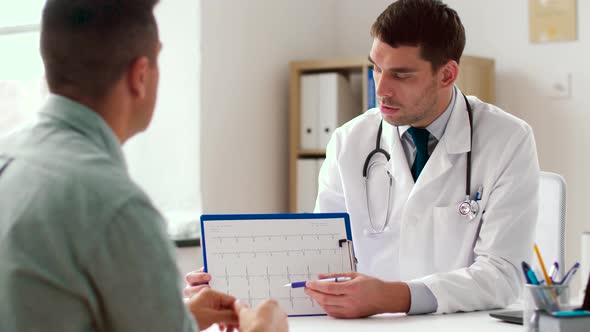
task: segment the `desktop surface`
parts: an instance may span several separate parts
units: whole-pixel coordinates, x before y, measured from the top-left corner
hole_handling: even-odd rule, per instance
[[[500,321],[489,316],[490,311],[479,311],[481,312],[459,313],[440,315],[420,315],[408,316],[404,314],[390,314],[378,315],[362,319],[336,319],[325,316],[303,317],[289,317],[289,332],[317,331],[330,332],[363,331],[361,330],[380,331],[396,331],[400,332],[411,331],[446,331],[459,332],[464,331],[466,332],[519,331],[523,330],[521,326]]]
[[[325,316],[289,317],[289,332],[308,332],[312,331],[333,332],[344,332],[353,331],[358,332],[373,331],[419,332],[427,331],[446,332],[487,332],[522,331],[522,326],[504,322],[489,316],[492,311],[478,311],[480,312],[458,313],[439,315],[429,314],[408,316],[404,314],[383,314],[361,319],[337,319]],[[205,331],[209,332],[219,332],[219,326],[215,325]]]

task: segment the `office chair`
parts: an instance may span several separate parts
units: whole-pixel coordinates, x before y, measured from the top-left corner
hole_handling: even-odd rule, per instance
[[[536,228],[535,241],[539,247],[547,269],[555,262],[558,262],[560,269],[558,274],[558,278],[562,277],[563,271],[570,267],[565,267],[565,230],[566,208],[566,183],[562,176],[558,174],[547,172],[540,172],[539,197],[539,208]],[[518,324],[522,324],[522,310],[503,310],[491,313],[491,317]],[[531,254],[528,262],[534,266],[538,266],[537,258],[533,253],[533,248],[530,248]]]
[[[539,247],[548,270],[552,262],[558,262],[560,269],[559,278],[566,267],[565,266],[565,230],[566,208],[566,184],[564,178],[558,174],[547,172],[541,172],[540,177],[539,200],[539,214],[537,220],[535,240]],[[531,261],[536,261],[536,258],[533,260],[531,255]]]

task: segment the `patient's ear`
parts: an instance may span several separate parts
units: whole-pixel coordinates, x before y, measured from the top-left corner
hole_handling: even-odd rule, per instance
[[[145,98],[148,91],[147,86],[148,79],[149,59],[144,56],[136,59],[129,65],[126,77],[129,90],[133,96],[141,99]]]

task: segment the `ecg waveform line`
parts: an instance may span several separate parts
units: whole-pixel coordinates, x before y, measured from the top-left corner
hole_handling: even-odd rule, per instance
[[[282,250],[276,250],[254,251],[228,251],[210,252],[206,254],[211,255],[218,255],[222,257],[226,255],[236,255],[238,258],[241,255],[252,255],[256,258],[256,255],[267,255],[271,256],[274,254],[284,253],[288,256],[292,253],[302,253],[304,256],[306,252],[316,252],[320,254],[327,251],[333,251],[336,255],[342,248],[311,248],[309,249],[304,249]]]
[[[251,274],[247,266],[245,269],[245,273],[241,274],[230,274],[226,267],[223,274],[211,274],[212,278],[217,280],[222,279],[231,279],[239,278],[246,279],[249,287],[250,285],[250,278],[261,278],[269,280],[272,278],[286,280],[291,282],[300,280],[295,280],[291,277],[306,277],[311,280],[315,274],[311,272],[311,268],[307,264],[305,273],[292,273],[289,268],[289,266],[285,266],[286,272],[284,273],[270,273],[267,265],[265,269],[266,273],[262,274]],[[327,264],[327,272],[330,273],[330,264]],[[270,287],[270,283],[268,286]]]
[[[295,296],[291,297],[273,297],[273,299],[278,300],[292,300],[290,299],[297,300],[309,300],[310,298],[306,296]],[[249,298],[253,301],[263,301],[269,299],[265,297],[251,297],[253,298]]]
[[[226,287],[226,293],[229,293],[230,286],[229,279],[246,279],[248,287],[246,299],[250,306],[253,306],[253,301],[264,300],[268,298],[273,298],[279,300],[281,299],[287,301],[291,304],[291,308],[295,311],[295,300],[309,300],[312,307],[316,306],[315,302],[310,297],[293,296],[293,289],[289,287],[289,297],[279,296],[273,296],[271,283],[271,279],[287,280],[289,283],[303,279],[295,277],[302,277],[308,280],[312,280],[312,275],[310,266],[306,265],[306,273],[292,273],[289,268],[289,266],[286,266],[286,273],[274,274],[270,274],[268,265],[264,270],[267,272],[263,274],[250,274],[247,266],[245,269],[245,274],[229,274],[226,267],[224,270],[225,273],[221,275],[212,275],[213,279],[216,280],[225,279]],[[252,278],[258,278],[267,279],[268,297],[253,297],[250,288],[252,286],[251,281]],[[330,264],[327,264],[328,269],[327,269],[330,274]],[[284,287],[281,284],[280,287]]]
[[[337,239],[335,238],[341,234],[335,233],[327,233],[323,234],[293,234],[271,235],[252,235],[230,236],[212,236],[210,240],[216,240],[221,243],[225,240],[235,240],[236,243],[241,239],[251,239],[253,243],[258,239],[267,239],[271,240],[273,238],[284,238],[286,241],[289,238],[298,238],[303,239],[308,237],[311,238],[315,238],[319,240],[322,237],[328,237],[332,239]]]
[[[212,278],[246,278],[244,277],[253,278],[262,278],[266,279],[273,278],[283,278],[288,279],[288,276],[310,276],[310,275],[309,271],[305,273],[293,273],[288,275],[286,274],[270,274],[254,275],[250,274],[246,276],[245,274],[232,274],[234,275],[229,274],[225,275],[226,274],[218,275],[212,275]]]
[[[272,297],[273,299],[278,301],[281,302],[289,302],[291,305],[291,309],[296,310],[294,301],[299,300],[309,301],[312,307],[316,307],[316,303],[314,300],[307,296],[291,296],[287,297]],[[263,297],[251,297],[250,295],[250,291],[247,292],[249,296],[246,300],[251,307],[254,307],[255,303],[254,302],[267,300],[269,298]]]

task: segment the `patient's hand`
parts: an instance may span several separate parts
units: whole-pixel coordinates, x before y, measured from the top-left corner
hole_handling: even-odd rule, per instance
[[[187,284],[184,290],[184,296],[189,298],[198,293],[204,289],[209,287],[208,283],[211,279],[211,275],[202,271],[204,271],[203,266],[201,268],[195,271],[187,273],[185,277],[185,280]]]
[[[207,329],[207,328],[216,323],[224,327],[229,327],[229,331],[233,331],[233,326],[237,326],[238,322],[238,317],[233,307],[235,300],[235,298],[229,295],[217,292],[210,289],[205,289],[189,299],[187,303],[186,302],[187,307],[197,322],[201,330]]]
[[[251,309],[237,301],[234,305],[234,309],[239,321],[239,330],[242,332],[288,332],[288,323],[286,314],[281,309],[275,300],[266,300],[255,308]]]

